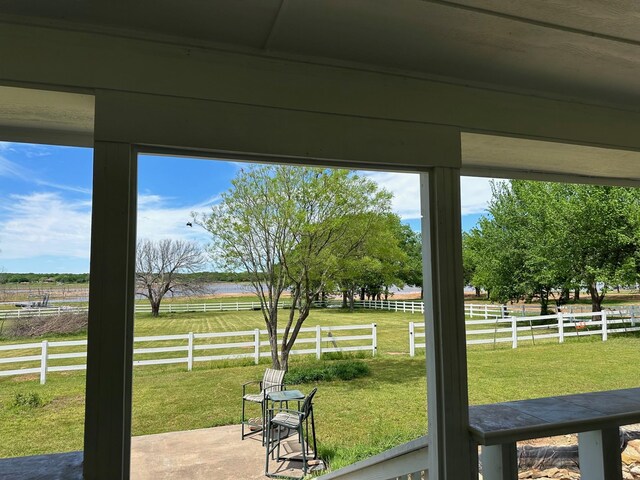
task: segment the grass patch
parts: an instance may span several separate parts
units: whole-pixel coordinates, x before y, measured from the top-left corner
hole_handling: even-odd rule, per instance
[[[43,402],[39,394],[35,392],[30,392],[26,393],[16,393],[12,405],[13,408],[22,408],[20,407],[29,408],[37,408],[43,406]]]
[[[286,382],[290,384],[297,384],[319,382],[323,382],[335,380],[347,381],[370,375],[370,369],[368,364],[360,360],[343,360],[334,362],[320,361],[291,368],[287,373]]]

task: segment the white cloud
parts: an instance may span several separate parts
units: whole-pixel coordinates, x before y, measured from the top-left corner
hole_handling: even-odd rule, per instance
[[[178,207],[171,206],[172,199],[150,194],[146,194],[138,196],[138,213],[137,234],[138,238],[147,238],[153,240],[172,238],[197,241],[203,245],[210,241],[211,235],[196,225],[192,227],[187,226],[187,222],[192,223],[192,211],[198,214],[209,213],[211,205],[215,202],[216,198],[209,199],[198,204]]]
[[[2,207],[2,218],[0,228],[0,258],[26,258],[41,255],[63,256],[81,258],[88,258],[89,254],[90,220],[90,201],[68,201],[56,193],[49,192],[24,195],[11,195]]]
[[[420,218],[420,192],[419,175],[406,173],[380,172],[361,172],[382,187],[390,191],[394,196],[392,203],[393,210],[404,219],[415,219]],[[461,177],[461,197],[462,215],[481,213],[485,211],[491,196],[490,179],[475,177]]]

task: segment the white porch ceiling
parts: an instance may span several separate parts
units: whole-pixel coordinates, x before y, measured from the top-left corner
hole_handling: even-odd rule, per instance
[[[629,110],[640,111],[640,2],[629,0],[481,0],[183,0],[140,0],[127,2],[60,0],[5,0],[0,3],[0,22],[32,23],[136,37],[164,39],[179,43],[212,45],[219,49],[240,50],[259,54],[388,71],[546,97],[559,98]],[[464,169],[470,173],[495,176],[526,175],[531,178],[541,175],[576,176],[585,180],[600,178],[619,183],[640,181],[640,153],[467,133],[462,138]],[[90,145],[93,128],[93,98],[89,96],[0,87],[0,130],[17,140]]]
[[[185,42],[211,42],[223,48],[247,49],[267,55],[292,55],[316,61],[340,61],[378,69],[392,69],[467,83],[601,103],[637,110],[640,105],[640,4],[633,0],[517,0],[214,0],[135,0],[124,2],[105,0],[82,2],[75,0],[4,0],[0,5],[0,15],[3,21],[60,23],[84,29],[105,31],[134,36],[157,36]]]

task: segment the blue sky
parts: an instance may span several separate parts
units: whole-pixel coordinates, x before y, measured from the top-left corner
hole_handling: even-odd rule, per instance
[[[92,171],[92,150],[88,149],[0,142],[0,269],[11,272],[59,273],[64,272],[81,273],[89,271],[90,214]],[[230,181],[243,163],[142,155],[139,160],[138,237],[156,239],[171,237],[195,240],[206,246],[208,235],[196,226],[189,228],[185,223],[191,219],[191,212],[207,212],[210,207],[230,185]],[[419,184],[417,175],[380,172],[362,172],[394,194],[393,209],[415,229],[419,229]],[[463,177],[462,184],[463,230],[471,229],[482,213],[490,196],[489,180]]]

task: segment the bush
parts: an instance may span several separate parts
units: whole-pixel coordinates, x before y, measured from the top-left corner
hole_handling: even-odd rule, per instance
[[[6,329],[6,337],[40,337],[48,335],[59,335],[81,333],[86,331],[88,323],[87,318],[87,314],[65,313],[59,315],[51,316],[22,318],[14,322]]]
[[[14,394],[15,395],[12,407],[16,407],[37,408],[42,406],[43,404],[42,400],[39,394],[34,392],[30,392],[25,394],[21,393]]]
[[[348,360],[346,361],[340,361],[332,363],[322,362],[315,362],[311,364],[298,366],[289,370],[286,377],[286,384],[312,383],[322,381],[341,380],[346,381],[370,375],[370,368],[365,362],[357,360]]]

